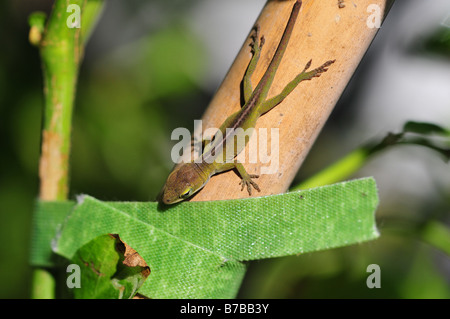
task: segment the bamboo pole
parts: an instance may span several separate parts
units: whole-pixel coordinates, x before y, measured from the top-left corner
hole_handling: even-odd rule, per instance
[[[269,93],[269,97],[276,95],[300,72],[308,61],[312,58],[312,68],[318,67],[327,60],[337,60],[322,77],[301,83],[282,103],[259,119],[256,126],[256,133],[260,127],[267,129],[268,135],[267,146],[270,150],[271,141],[270,130],[277,127],[279,133],[278,146],[279,162],[274,173],[261,175],[256,181],[261,189],[260,193],[254,191],[252,196],[261,196],[286,192],[315,140],[378,30],[374,25],[377,19],[382,20],[389,0],[331,1],[304,0],[302,7],[288,46]],[[209,105],[203,117],[203,129],[220,126],[225,119],[241,107],[241,82],[252,55],[249,46],[251,39],[247,38],[224,80]],[[252,78],[255,87],[269,64],[287,23],[294,1],[268,1],[257,20],[265,39],[265,44],[258,64]],[[231,171],[214,176],[207,184],[192,200],[197,201],[244,198],[250,195],[239,186],[240,179],[235,172]],[[247,145],[245,167],[249,174],[261,174],[261,167],[268,167],[271,163],[263,163],[258,155],[258,163],[248,163],[249,145]],[[254,133],[252,139],[259,138],[260,134]]]

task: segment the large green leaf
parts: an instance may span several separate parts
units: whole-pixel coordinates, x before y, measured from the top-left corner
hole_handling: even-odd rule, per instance
[[[135,249],[145,259],[152,273],[139,290],[141,294],[154,298],[231,298],[235,296],[239,288],[246,269],[244,261],[298,254],[358,243],[379,237],[375,225],[374,214],[378,201],[376,185],[372,177],[313,189],[263,197],[234,200],[203,202],[187,202],[167,208],[153,202],[102,202],[86,195],[72,210],[58,235],[58,240],[54,248],[57,253],[69,259],[74,258],[79,248],[98,236],[109,233],[119,234],[121,239]],[[46,204],[42,203],[39,207],[44,211]]]

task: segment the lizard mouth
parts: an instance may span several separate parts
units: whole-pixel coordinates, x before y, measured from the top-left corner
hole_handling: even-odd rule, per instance
[[[158,196],[158,201],[162,202],[163,204],[168,205],[174,204],[183,200],[183,198],[181,198],[175,194],[170,194],[174,192],[169,192],[165,186],[160,193],[159,198]]]

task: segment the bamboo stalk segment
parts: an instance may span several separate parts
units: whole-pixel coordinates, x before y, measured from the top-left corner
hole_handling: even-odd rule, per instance
[[[330,60],[336,60],[322,76],[302,83],[279,105],[259,119],[249,144],[257,140],[258,150],[264,142],[273,163],[264,163],[265,159],[257,155],[257,163],[249,163],[249,145],[245,148],[246,160],[243,164],[249,174],[260,174],[259,178],[255,180],[261,188],[261,192],[253,191],[252,196],[261,196],[286,192],[307,154],[378,30],[372,27],[374,19],[382,19],[387,0],[375,0],[345,1],[343,7],[335,0],[326,1],[304,0],[288,46],[280,65],[269,93],[269,98],[279,93],[304,67],[307,62],[312,59],[311,70]],[[250,39],[248,36],[224,80],[210,103],[203,117],[203,129],[214,127],[218,128],[227,117],[241,107],[241,82],[252,55],[250,49]],[[270,62],[282,35],[291,11],[294,1],[268,1],[257,20],[265,39],[260,59],[252,78],[254,88]],[[249,196],[246,190],[241,191],[240,179],[235,172],[229,171],[212,177],[205,187],[191,200],[198,201],[244,198]],[[263,167],[267,171],[271,164],[275,169],[269,174],[261,174]],[[268,137],[265,142],[260,130],[265,129]],[[271,151],[272,138],[278,147]],[[270,132],[278,128],[278,138]],[[379,10],[380,17],[375,16]],[[278,151],[278,164],[276,156]]]

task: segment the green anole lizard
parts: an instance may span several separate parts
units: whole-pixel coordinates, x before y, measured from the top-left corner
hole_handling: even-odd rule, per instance
[[[170,174],[162,190],[161,199],[164,204],[172,204],[187,199],[202,188],[209,180],[212,175],[236,168],[241,178],[242,191],[246,186],[250,196],[253,188],[260,192],[259,186],[251,179],[259,176],[247,173],[242,163],[238,162],[235,158],[243,149],[249,140],[244,135],[245,143],[237,144],[235,137],[239,140],[239,134],[250,128],[254,128],[258,118],[272,109],[284,100],[296,87],[300,82],[320,76],[335,60],[326,61],[322,66],[310,71],[307,71],[311,65],[311,59],[306,65],[303,71],[299,74],[284,88],[280,94],[268,99],[266,99],[277,69],[287,46],[302,3],[302,0],[296,0],[282,37],[275,53],[265,73],[254,90],[250,79],[259,59],[261,50],[264,44],[264,37],[259,38],[259,25],[255,26],[251,46],[253,55],[243,79],[243,93],[245,103],[241,109],[227,118],[211,141],[205,144],[201,155],[201,159],[179,165]],[[232,152],[226,152],[227,147],[233,147]]]

